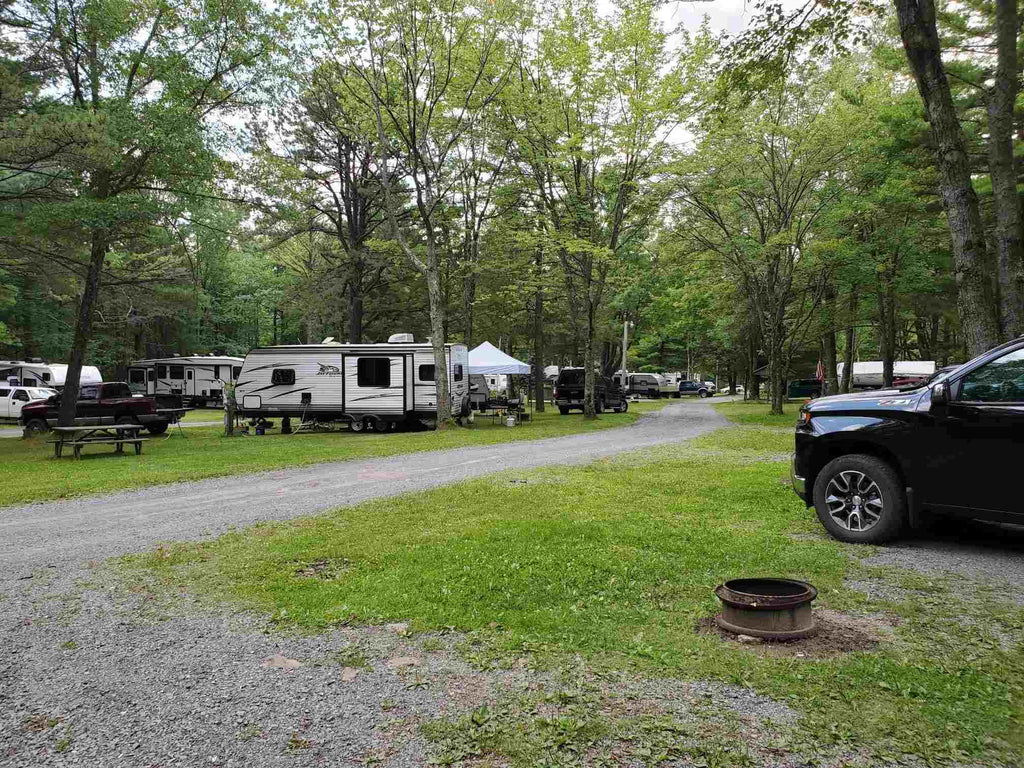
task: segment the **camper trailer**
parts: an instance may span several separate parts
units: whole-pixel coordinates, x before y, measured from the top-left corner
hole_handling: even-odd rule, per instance
[[[193,356],[176,356],[135,361],[128,367],[128,381],[133,393],[156,397],[163,396],[179,396],[184,404],[195,406],[220,406],[223,401],[223,388],[225,383],[236,381],[244,358],[228,356],[197,355]]]
[[[882,361],[865,361],[853,363],[852,388],[859,389],[881,388],[884,382]],[[935,361],[894,361],[894,379],[909,377],[924,379],[935,372],[936,365]],[[841,362],[837,366],[837,376],[841,381],[845,364]]]
[[[65,383],[68,365],[64,364],[56,364],[46,363],[38,358],[31,361],[0,360],[0,382],[10,384],[13,379],[17,379],[18,385],[28,387],[41,387],[62,390]],[[82,366],[80,376],[80,385],[101,383],[103,379],[98,368],[94,366]]]
[[[387,343],[365,344],[343,344],[329,340],[318,344],[263,347],[254,349],[246,356],[236,387],[235,397],[241,415],[256,417],[291,417],[348,422],[354,431],[368,428],[384,431],[402,422],[417,421],[430,426],[436,422],[437,404],[433,350],[429,343],[415,343],[412,334],[394,334]],[[446,344],[447,372],[453,415],[466,416],[470,411],[468,349],[462,344]]]

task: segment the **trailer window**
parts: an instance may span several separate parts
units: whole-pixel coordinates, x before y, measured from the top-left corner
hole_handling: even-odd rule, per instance
[[[435,381],[435,373],[436,369],[434,364],[425,364],[418,367],[418,377],[420,381]]]
[[[289,369],[279,368],[272,371],[271,382],[272,385],[291,385],[295,384],[295,369]]]
[[[129,369],[129,384],[145,384],[145,369]]]
[[[458,382],[463,380],[463,366],[460,364],[456,364],[454,367],[454,381]]]
[[[240,375],[241,371],[241,366],[234,366],[232,369],[232,375],[233,379],[237,379]]]
[[[51,376],[49,372],[43,372],[40,374],[42,381],[47,382],[51,381]]]
[[[357,365],[357,382],[359,387],[390,387],[390,358],[373,357],[371,358],[359,358]]]
[[[164,379],[167,378],[167,365],[159,365],[157,369],[158,373],[158,378]]]
[[[213,380],[220,380],[220,365],[213,365]]]
[[[180,365],[170,365],[170,379],[175,380],[184,380],[184,366]]]
[[[191,381],[193,378],[193,372],[190,368],[187,372],[187,379]]]
[[[154,380],[155,376],[155,370],[152,368],[148,369],[147,370],[147,377],[148,381],[152,382]]]

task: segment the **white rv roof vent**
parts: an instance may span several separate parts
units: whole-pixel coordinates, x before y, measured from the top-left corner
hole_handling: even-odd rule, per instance
[[[329,344],[335,341],[335,337],[331,336],[324,338],[321,343],[324,344]]]
[[[414,336],[410,333],[395,333],[388,337],[388,343],[414,343]]]

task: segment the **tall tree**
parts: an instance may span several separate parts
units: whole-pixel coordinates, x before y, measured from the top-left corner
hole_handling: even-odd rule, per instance
[[[191,200],[211,194],[211,182],[219,173],[220,161],[213,147],[225,134],[214,136],[212,120],[242,105],[259,80],[258,69],[272,48],[273,20],[258,2],[247,0],[113,2],[97,0],[27,0],[18,5],[23,34],[20,57],[47,61],[43,86],[26,110],[0,116],[0,162],[7,173],[31,175],[38,181],[19,196],[34,203],[32,210],[16,222],[24,238],[34,233],[46,254],[57,257],[68,250],[79,254],[86,267],[59,422],[66,425],[74,419],[81,367],[93,332],[93,321],[104,267],[111,252],[137,253],[179,220]]]

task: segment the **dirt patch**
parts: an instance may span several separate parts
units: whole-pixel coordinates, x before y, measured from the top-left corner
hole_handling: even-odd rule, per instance
[[[860,651],[872,651],[882,643],[891,640],[893,636],[893,623],[884,617],[876,615],[857,615],[822,609],[813,611],[818,631],[814,636],[800,640],[782,641],[763,640],[755,643],[741,643],[736,635],[719,628],[712,617],[700,618],[697,631],[701,634],[718,636],[721,640],[763,655],[791,658],[829,658]]]
[[[324,580],[329,580],[348,571],[351,565],[350,561],[346,558],[338,559],[323,559],[310,562],[295,561],[296,567],[294,573],[298,578],[314,578]]]

